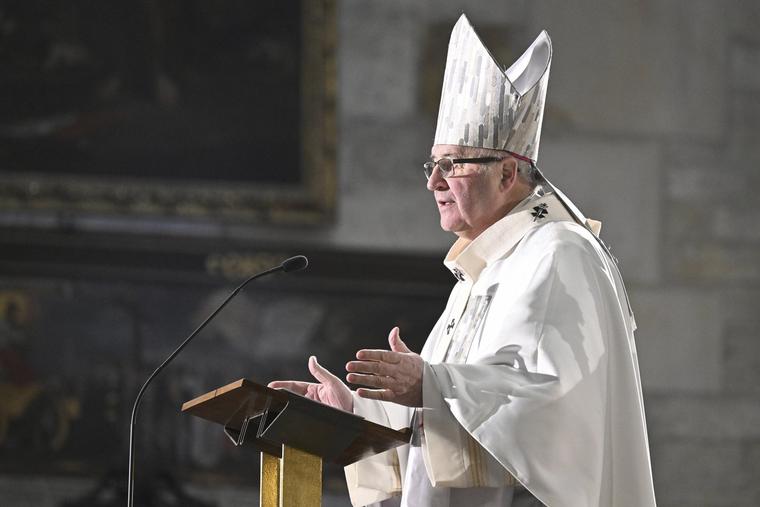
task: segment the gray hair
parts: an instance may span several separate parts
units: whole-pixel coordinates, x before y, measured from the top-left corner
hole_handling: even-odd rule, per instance
[[[542,182],[542,179],[539,172],[534,164],[532,163],[521,160],[517,160],[518,173],[528,185],[532,188],[534,188]]]
[[[530,188],[534,188],[542,183],[542,179],[536,167],[531,163],[514,157],[506,151],[475,147],[464,147],[463,156],[470,157],[489,157],[512,158],[517,162],[517,169],[518,175]],[[481,170],[486,170],[487,166],[484,164],[480,166]]]

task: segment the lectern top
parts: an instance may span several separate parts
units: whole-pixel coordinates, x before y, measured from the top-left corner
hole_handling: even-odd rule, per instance
[[[399,431],[368,421],[358,416],[306,398],[290,391],[272,389],[248,379],[241,379],[202,395],[183,404],[182,411],[222,425],[233,434],[244,434],[244,441],[270,454],[277,453],[283,444],[311,453],[342,465],[346,465],[386,450],[408,443],[411,435],[409,428]]]

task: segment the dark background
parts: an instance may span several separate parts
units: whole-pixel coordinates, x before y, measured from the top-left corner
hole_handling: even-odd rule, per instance
[[[0,148],[3,171],[19,171],[45,174],[143,178],[151,180],[216,180],[292,184],[300,182],[300,124],[301,20],[299,1],[222,2],[188,1],[52,1],[3,1],[3,17],[8,28],[0,33]]]
[[[0,415],[0,473],[89,478],[111,495],[123,494],[129,415],[137,388],[153,369],[220,303],[238,279],[238,270],[276,264],[294,253],[305,252],[312,262],[307,272],[275,276],[257,281],[240,294],[159,378],[149,390],[140,412],[137,437],[138,490],[144,501],[176,484],[255,486],[258,455],[252,450],[232,447],[219,427],[178,412],[183,402],[245,376],[262,383],[279,378],[309,379],[306,361],[314,353],[326,367],[339,374],[358,348],[387,348],[386,336],[393,325],[400,325],[411,347],[419,350],[436,319],[453,279],[440,264],[424,256],[389,256],[356,252],[325,251],[284,246],[220,254],[191,248],[172,250],[156,238],[149,248],[112,237],[111,247],[57,245],[55,261],[33,254],[39,248],[6,242],[0,267],[4,277],[0,292],[0,388],[6,408]],[[341,491],[345,489],[339,468],[326,466],[326,488]],[[80,504],[102,505],[80,494]]]

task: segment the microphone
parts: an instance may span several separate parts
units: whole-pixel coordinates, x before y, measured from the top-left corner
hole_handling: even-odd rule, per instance
[[[288,273],[304,270],[308,265],[308,259],[301,254],[287,259],[278,266],[251,276],[243,282],[203,321],[156,369],[147,379],[138,392],[132,409],[129,436],[129,455],[127,495],[127,507],[134,507],[134,494],[135,436],[136,419],[139,407],[146,389],[151,382],[189,343],[247,284],[258,278],[280,271]]]
[[[298,255],[285,260],[280,266],[283,271],[287,273],[299,271],[305,269],[308,265],[308,259],[302,255]]]

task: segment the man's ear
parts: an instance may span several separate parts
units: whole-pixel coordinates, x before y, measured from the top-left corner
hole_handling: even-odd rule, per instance
[[[516,181],[518,173],[518,164],[516,159],[512,157],[507,157],[502,160],[500,167],[501,169],[501,185],[506,190],[512,187]]]

